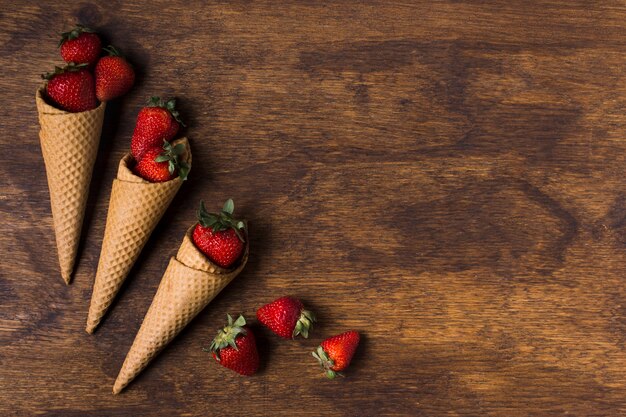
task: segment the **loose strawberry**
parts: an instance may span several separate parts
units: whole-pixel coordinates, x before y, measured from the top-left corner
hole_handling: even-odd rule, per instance
[[[179,175],[183,181],[186,180],[190,168],[187,163],[179,159],[181,155],[185,153],[185,145],[180,143],[173,147],[169,142],[164,142],[162,148],[155,148],[148,150],[134,168],[134,172],[146,180],[152,182],[164,182],[172,179]]]
[[[157,97],[152,97],[149,102],[147,107],[142,108],[139,113],[131,142],[131,152],[134,158],[139,161],[148,150],[155,147],[160,148],[164,141],[171,141],[178,131],[180,125],[185,126],[180,119],[178,111],[175,109],[176,101],[175,99],[164,101]]]
[[[95,87],[93,75],[86,68],[86,64],[76,65],[70,64],[63,68],[55,67],[55,71],[50,74],[42,75],[42,78],[47,79],[46,92],[47,96],[61,109],[71,112],[80,112],[94,109],[99,105],[95,93]]]
[[[68,32],[62,33],[62,37],[59,44],[61,56],[66,63],[86,64],[91,67],[97,62],[101,52],[101,42],[99,37],[91,29],[78,24],[75,28]]]
[[[233,200],[229,198],[224,205],[221,213],[208,213],[202,201],[197,215],[198,215],[199,224],[194,229],[192,237],[195,244],[211,261],[223,268],[228,268],[232,266],[239,260],[244,248],[245,226],[244,222],[233,218],[234,206]]]
[[[223,366],[232,370],[242,375],[249,376],[254,374],[258,370],[259,364],[259,357],[253,332],[246,325],[246,321],[244,317],[240,315],[237,320],[233,322],[233,318],[228,314],[228,323],[224,328],[219,330],[208,351],[212,352],[213,358]]]
[[[135,75],[133,68],[126,59],[122,57],[117,49],[110,44],[105,50],[110,55],[101,58],[96,65],[95,70],[96,94],[99,101],[109,101],[125,94],[130,90],[134,83]]]
[[[305,310],[301,301],[295,298],[285,296],[276,300],[259,308],[256,314],[259,321],[279,336],[286,339],[293,338],[300,334],[305,338],[308,338],[308,332],[315,320],[315,316],[311,311]]]
[[[349,366],[350,362],[359,343],[360,337],[358,332],[354,331],[349,331],[329,338],[323,341],[316,351],[311,354],[317,359],[324,370],[326,375],[329,379],[333,379],[338,375],[343,376],[338,372],[345,369]]]

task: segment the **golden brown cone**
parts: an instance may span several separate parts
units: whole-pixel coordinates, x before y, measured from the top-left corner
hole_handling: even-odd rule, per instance
[[[40,127],[39,135],[49,188],[51,207],[61,274],[65,282],[69,284],[75,263],[92,173],[98,149],[106,104],[102,103],[95,109],[77,113],[66,112],[50,105],[43,99],[43,88],[36,90],[36,102]]]
[[[180,177],[162,183],[151,183],[134,174],[128,165],[134,160],[128,153],[120,160],[117,176],[113,183],[104,237],[89,310],[86,329],[87,333],[93,333],[108,309],[145,244],[182,184]],[[191,166],[191,155],[187,138],[175,140],[172,145],[183,143],[187,151],[181,158]]]
[[[193,226],[187,232],[176,257],[172,257],[159,286],[156,294],[122,366],[113,388],[113,393],[117,394],[132,381],[167,344],[201,311],[207,306],[220,291],[238,275],[245,266],[248,258],[249,246],[247,242],[245,250],[241,260],[235,269],[227,270],[213,264],[196,248],[191,239]]]

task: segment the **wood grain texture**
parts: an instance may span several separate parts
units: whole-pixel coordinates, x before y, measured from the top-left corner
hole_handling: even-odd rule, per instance
[[[618,1],[484,1],[248,2],[118,1],[67,3],[18,1],[0,6],[1,107],[0,276],[0,415],[331,415],[502,416],[551,415],[617,416],[626,414],[626,115],[626,5]],[[67,288],[59,276],[34,99],[39,74],[59,63],[56,50],[57,33],[78,21],[94,27],[128,55],[139,70],[138,85],[129,96],[108,108],[74,283]],[[194,153],[194,169],[140,257],[111,313],[93,337],[83,331],[104,228],[109,194],[118,161],[127,150],[139,107],[151,95],[177,95]],[[215,208],[230,196],[251,225],[251,255],[247,268],[121,396],[111,396],[111,387],[165,269],[191,222],[200,198]],[[213,363],[200,347],[207,346],[226,312],[253,315],[256,307],[286,293],[300,296],[318,315],[321,322],[309,341],[283,342],[258,328],[264,365],[258,377],[240,378]],[[325,382],[309,353],[324,337],[352,328],[362,331],[364,339],[346,379]]]

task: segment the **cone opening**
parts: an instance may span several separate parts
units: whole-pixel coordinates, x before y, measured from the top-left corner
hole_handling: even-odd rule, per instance
[[[249,249],[249,241],[247,233],[247,222],[245,229],[245,238],[246,242],[244,250],[240,257],[234,265],[229,268],[223,268],[212,262],[195,244],[192,237],[197,223],[187,229],[185,236],[177,254],[176,259],[185,264],[196,269],[217,274],[228,274],[238,269],[246,262]]]
[[[126,153],[121,159],[118,168],[117,179],[120,180],[129,182],[158,185],[162,186],[177,181],[182,182],[182,180],[179,176],[167,181],[155,183],[148,181],[137,175],[133,171],[136,161],[130,153]],[[191,169],[192,156],[187,138],[183,137],[171,142],[172,146],[176,146],[178,144],[184,144],[186,151],[181,157],[180,160],[187,163]]]
[[[94,112],[103,111],[104,107],[106,106],[106,102],[100,102],[96,108],[82,112],[70,112],[57,108],[51,100],[47,95],[45,91],[45,87],[43,86],[38,88],[36,92],[36,99],[40,107],[39,111],[45,114],[50,115],[68,115],[85,114],[90,112]]]

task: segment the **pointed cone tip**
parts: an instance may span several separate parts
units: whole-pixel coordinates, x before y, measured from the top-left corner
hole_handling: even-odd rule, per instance
[[[88,322],[85,331],[89,334],[93,334],[97,326],[98,325],[90,322]]]
[[[121,378],[121,370],[117,377],[112,388],[113,394],[118,394],[124,390],[124,389],[130,382],[129,380],[123,381]]]

